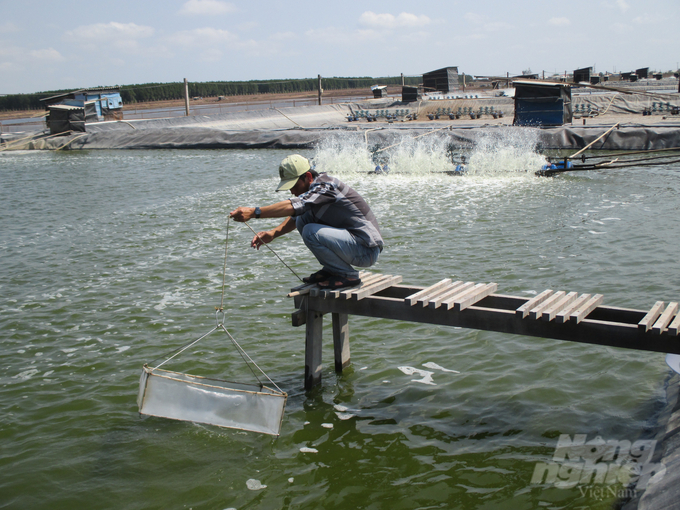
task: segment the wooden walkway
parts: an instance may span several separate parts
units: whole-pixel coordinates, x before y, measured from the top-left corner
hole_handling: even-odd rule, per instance
[[[316,285],[305,285],[292,289],[288,296],[293,297],[297,311],[292,314],[293,327],[306,324],[305,388],[310,389],[321,382],[321,355],[323,314],[331,313],[332,317],[336,371],[340,372],[350,363],[348,316],[355,315],[483,330],[657,352],[680,354],[680,318],[678,302],[666,303],[659,301],[648,311],[603,306],[603,295],[582,294],[561,290],[546,290],[532,298],[526,298],[496,294],[498,284],[443,280],[426,288],[401,285],[402,277],[363,272],[361,286],[333,291],[323,290]]]

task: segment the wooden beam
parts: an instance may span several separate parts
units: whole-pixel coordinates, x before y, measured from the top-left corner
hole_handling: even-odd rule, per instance
[[[638,324],[639,328],[645,331],[649,331],[652,327],[654,323],[661,314],[661,312],[664,307],[664,301],[657,301],[655,304],[645,316]]]
[[[578,307],[578,309],[572,312],[569,317],[572,322],[577,324],[583,320],[589,313],[602,303],[603,299],[603,295],[597,294],[590,298]]]
[[[335,371],[338,373],[342,373],[343,369],[349,365],[350,361],[350,350],[349,335],[348,314],[333,313],[332,317],[335,363]]]
[[[308,390],[321,383],[322,367],[322,333],[323,313],[308,308],[306,322],[305,368],[305,389]]]
[[[517,315],[523,318],[529,314],[530,310],[534,308],[550,297],[555,291],[549,289],[542,292],[533,298],[532,298],[527,301],[515,311]]]
[[[432,294],[441,289],[444,288],[450,284],[452,280],[448,278],[446,278],[431,286],[421,290],[412,295],[405,298],[405,302],[412,306],[416,304],[421,298],[425,298],[429,295]]]
[[[679,306],[678,302],[671,302],[666,309],[661,315],[654,325],[652,329],[656,334],[660,334],[668,329],[666,328],[670,323],[673,317],[677,314]]]
[[[529,318],[535,320],[542,316],[543,311],[547,309],[556,303],[561,301],[566,294],[564,291],[558,291],[551,295],[544,301],[533,308],[529,312]]]
[[[680,342],[668,332],[657,334],[639,329],[637,324],[645,313],[638,310],[621,309],[599,306],[578,323],[570,322],[526,320],[516,314],[516,305],[523,300],[510,296],[492,295],[461,311],[447,310],[442,307],[436,309],[409,306],[402,298],[392,298],[380,296],[370,296],[361,301],[309,298],[308,309],[326,313],[337,313],[458,327],[545,338],[657,352],[680,354]],[[514,307],[508,309],[490,308],[489,303]],[[296,297],[296,306],[301,298]]]

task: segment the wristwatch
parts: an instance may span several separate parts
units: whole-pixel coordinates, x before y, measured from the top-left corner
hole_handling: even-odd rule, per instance
[[[256,207],[255,210],[255,218],[259,219],[261,214],[261,210],[260,207]]]

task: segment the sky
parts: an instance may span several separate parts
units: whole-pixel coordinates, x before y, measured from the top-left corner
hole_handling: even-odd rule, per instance
[[[680,59],[680,0],[505,0],[353,1],[328,2],[301,0],[118,0],[107,2],[100,0],[0,0],[0,94],[30,93],[66,89],[165,82],[201,82],[356,76],[415,76],[444,67],[457,66],[460,73],[482,76],[516,75],[526,71],[548,75],[593,66],[595,72],[633,71],[644,66],[654,71],[676,70]]]

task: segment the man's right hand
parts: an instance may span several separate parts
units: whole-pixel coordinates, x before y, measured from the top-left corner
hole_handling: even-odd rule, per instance
[[[252,239],[251,243],[251,247],[259,250],[262,245],[270,243],[274,239],[274,235],[269,231],[261,231],[263,232],[258,232],[256,236]]]

